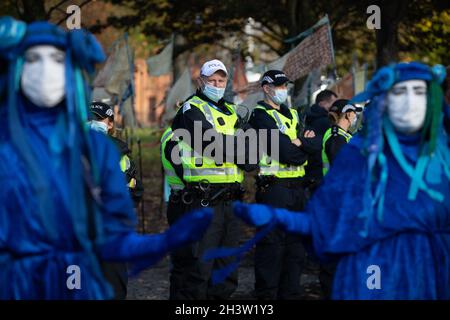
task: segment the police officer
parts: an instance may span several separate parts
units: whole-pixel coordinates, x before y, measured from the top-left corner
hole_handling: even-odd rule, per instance
[[[179,139],[173,134],[172,124],[162,133],[160,141],[160,152],[162,167],[164,175],[165,181],[169,185],[171,192],[171,196],[176,196],[178,203],[178,198],[181,197],[180,191],[184,189],[185,185],[183,178],[183,168],[180,162],[175,162],[172,158],[172,152],[174,152],[174,148],[178,145]],[[178,110],[172,123],[177,123],[180,119],[182,113]]]
[[[90,127],[111,137],[120,151],[121,156],[120,161],[120,169],[126,176],[128,189],[136,207],[138,203],[141,199],[143,190],[141,181],[137,178],[136,171],[136,167],[133,161],[129,157],[131,153],[126,143],[112,135],[114,131],[114,114],[113,110],[108,104],[101,102],[92,102],[90,107],[91,114],[93,118],[90,122]],[[102,262],[102,269],[106,278],[114,289],[114,295],[115,299],[125,299],[127,294],[127,286],[128,282],[127,267],[125,263],[106,263]]]
[[[119,150],[121,155],[120,164],[121,171],[125,174],[127,180],[127,184],[136,208],[142,198],[143,190],[142,182],[138,179],[137,174],[136,166],[134,162],[131,158],[131,151],[129,148],[127,143],[114,136],[113,135],[115,130],[114,113],[113,109],[108,104],[101,102],[91,102],[90,108],[93,118],[90,122],[90,126],[95,130],[108,134],[115,143]]]
[[[180,162],[173,161],[172,153],[180,140],[174,134],[172,126],[179,126],[178,121],[180,121],[182,116],[180,108],[174,118],[171,125],[165,130],[161,137],[161,147],[160,149],[161,159],[164,175],[164,181],[168,183],[170,190],[170,194],[167,206],[166,214],[169,225],[173,225],[186,211],[186,206],[182,200],[182,192],[185,187],[185,182],[183,179],[183,168]],[[184,271],[185,260],[190,258],[192,250],[190,245],[176,250],[171,253],[170,280],[169,299],[173,300],[181,298],[178,294],[178,290],[182,287],[184,279],[183,275]],[[175,152],[179,152],[178,148]]]
[[[306,169],[305,179],[309,193],[313,193],[321,183],[323,177],[322,170],[323,165],[321,159],[321,146],[322,138],[328,128],[329,129],[332,124],[328,115],[329,110],[334,101],[338,99],[338,96],[333,91],[325,89],[318,93],[315,99],[315,103],[311,107],[305,118],[305,126],[306,130],[313,130],[318,139],[317,138],[319,144],[317,152],[308,157],[308,165]]]
[[[175,117],[172,127],[175,136],[180,140],[177,145],[181,155],[180,160],[185,187],[182,192],[182,199],[186,211],[203,206],[213,207],[214,211],[213,220],[203,239],[194,245],[173,253],[173,268],[171,278],[171,299],[228,299],[237,287],[237,270],[228,276],[223,283],[216,285],[211,284],[212,271],[224,267],[233,260],[227,259],[216,259],[210,262],[201,262],[202,254],[208,249],[220,247],[237,247],[239,243],[239,222],[233,214],[231,202],[241,198],[243,191],[241,184],[244,178],[243,170],[250,171],[257,168],[257,160],[253,165],[249,164],[248,147],[238,148],[237,126],[239,121],[235,106],[223,98],[228,77],[228,73],[224,64],[218,60],[210,60],[202,66],[198,81],[199,87],[196,93],[185,101],[179,112],[179,118]],[[182,131],[188,133],[189,137],[180,137],[175,133]],[[215,142],[215,148],[211,153],[207,153],[211,144]],[[214,136],[214,140],[202,137],[208,133]],[[168,217],[173,215],[168,212]]]
[[[349,103],[349,100],[343,99],[337,99],[329,109],[329,115],[332,125],[324,134],[322,142],[322,152],[323,176],[327,173],[331,164],[342,147],[351,139],[352,135],[350,131],[351,128],[355,128],[357,121],[357,113],[362,111],[362,108],[358,107],[353,104]]]
[[[313,131],[306,131],[303,136],[300,131],[299,117],[297,111],[288,107],[285,103],[288,95],[288,87],[289,79],[282,71],[270,70],[263,75],[261,84],[265,99],[259,102],[255,108],[249,122],[252,127],[258,130],[267,129],[268,135],[266,149],[260,163],[260,168],[257,180],[256,202],[262,203],[281,208],[287,208],[294,211],[302,211],[305,201],[305,196],[302,183],[309,153],[316,151]],[[285,233],[277,229],[271,232],[256,245],[255,256],[255,292],[258,299],[295,299],[300,297],[300,278],[304,261],[305,252],[300,237]],[[274,143],[278,144],[279,155],[277,155]],[[278,139],[274,138],[274,134],[278,134]]]
[[[357,121],[357,113],[362,111],[362,108],[356,106],[345,99],[335,100],[329,110],[329,118],[332,124],[332,125],[324,134],[322,142],[322,153],[323,175],[325,176],[338,153],[346,143],[348,143],[352,137],[350,129],[355,128]],[[336,267],[336,263],[320,264],[319,278],[325,299],[330,299],[332,290],[333,279]]]

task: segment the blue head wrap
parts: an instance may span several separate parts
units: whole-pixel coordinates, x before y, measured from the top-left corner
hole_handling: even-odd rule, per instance
[[[51,45],[65,51],[65,71],[66,81],[64,111],[59,114],[54,133],[49,139],[50,148],[53,153],[59,154],[64,150],[70,155],[67,164],[70,173],[68,191],[70,195],[70,214],[75,234],[81,245],[87,253],[93,253],[93,247],[89,234],[94,227],[99,242],[101,237],[99,215],[91,214],[96,218],[92,226],[88,226],[89,212],[96,209],[91,199],[87,199],[85,184],[86,175],[79,174],[88,170],[82,164],[81,159],[88,159],[89,167],[89,175],[92,175],[94,182],[90,188],[94,187],[97,174],[95,160],[90,152],[92,148],[85,124],[87,117],[89,102],[87,94],[87,87],[81,71],[93,72],[96,63],[103,61],[105,57],[101,47],[92,35],[83,30],[76,30],[68,32],[48,22],[37,22],[27,25],[23,22],[15,20],[9,17],[2,17],[0,21],[0,58],[7,63],[7,69],[6,74],[0,76],[8,80],[0,83],[5,91],[9,132],[10,139],[24,163],[27,171],[29,182],[37,197],[39,206],[39,217],[50,239],[57,239],[58,232],[64,232],[54,225],[55,210],[51,195],[51,187],[46,171],[39,167],[37,159],[40,155],[30,152],[32,143],[24,129],[27,125],[26,113],[19,97],[20,80],[23,64],[23,57],[26,50],[32,46],[41,45]]]
[[[425,192],[436,201],[443,201],[443,195],[429,188],[424,180],[425,169],[428,177],[433,175],[430,171],[443,169],[450,180],[450,172],[448,168],[448,150],[447,143],[437,143],[441,130],[443,99],[442,91],[440,84],[445,77],[445,68],[439,64],[432,68],[419,62],[393,64],[385,67],[377,71],[363,92],[352,98],[350,102],[369,102],[365,110],[365,127],[363,133],[363,152],[367,154],[368,170],[368,177],[372,177],[376,166],[380,169],[376,186],[372,190],[371,179],[367,179],[364,190],[365,206],[361,216],[369,221],[375,207],[378,219],[382,220],[385,190],[388,173],[386,159],[384,152],[384,144],[387,142],[394,156],[405,173],[411,178],[411,182],[408,199],[414,200],[419,189]],[[397,83],[409,80],[423,80],[427,82],[428,86],[427,113],[425,122],[422,132],[422,139],[420,149],[420,155],[414,168],[406,161],[391,123],[385,116],[385,97],[387,92]],[[432,154],[437,154],[440,161],[429,162]],[[361,233],[367,236],[367,228]]]

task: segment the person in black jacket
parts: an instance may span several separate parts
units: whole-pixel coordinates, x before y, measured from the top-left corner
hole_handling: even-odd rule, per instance
[[[267,145],[260,163],[260,169],[257,180],[256,202],[266,204],[280,208],[285,208],[295,211],[301,211],[306,201],[303,184],[306,162],[310,153],[316,150],[312,148],[315,144],[311,140],[315,139],[313,131],[302,132],[299,117],[297,111],[285,105],[287,94],[287,84],[289,80],[282,71],[270,70],[265,73],[261,84],[265,97],[264,101],[259,101],[253,112],[249,122],[252,127],[268,134],[266,139]],[[305,256],[305,252],[301,237],[285,233],[280,228],[272,231],[257,243],[255,250],[255,293],[257,298],[261,300],[286,299],[299,299],[301,294],[300,282]],[[278,156],[276,152],[276,147],[274,143],[278,143]],[[270,157],[271,161],[265,160]]]
[[[337,99],[329,109],[329,117],[333,125],[325,132],[322,143],[322,152],[323,174],[325,175],[334,161],[337,155],[344,146],[349,142],[352,137],[350,130],[355,127],[357,120],[357,113],[361,112],[362,108],[356,106],[345,99]],[[329,299],[332,291],[332,282],[336,267],[336,263],[329,263],[327,264],[320,264],[320,270],[319,277],[324,295],[325,299]]]
[[[346,99],[338,99],[333,104],[329,112],[329,116],[333,124],[326,132],[323,138],[322,145],[322,160],[324,167],[328,170],[327,164],[331,165],[338,153],[347,142],[351,139],[352,135],[350,131],[356,127],[357,119],[357,114],[361,112],[362,108],[358,107],[351,103]]]
[[[90,125],[93,129],[103,133],[109,135],[116,145],[121,155],[120,168],[125,175],[130,194],[136,208],[142,197],[143,191],[142,182],[138,179],[136,171],[136,166],[130,157],[131,153],[127,143],[111,135],[114,130],[114,113],[112,108],[108,104],[101,102],[92,102],[90,106],[91,116],[93,118],[90,122]],[[102,269],[106,279],[112,285],[114,292],[114,299],[119,300],[125,299],[127,294],[128,274],[126,263],[122,263],[102,262]]]
[[[225,86],[228,80],[228,71],[222,62],[216,59],[204,63],[200,71],[197,91],[185,101],[175,117],[171,127],[175,137],[181,141],[177,144],[172,143],[166,146],[166,157],[172,162],[171,155],[174,148],[181,148],[181,158],[183,166],[173,166],[176,173],[183,181],[185,185],[182,194],[183,207],[167,213],[169,222],[175,221],[181,213],[204,206],[214,209],[213,221],[202,239],[194,244],[181,248],[172,254],[172,263],[170,290],[170,299],[183,300],[228,299],[237,288],[238,278],[237,269],[233,272],[220,284],[213,284],[212,279],[213,270],[222,268],[233,262],[232,258],[218,258],[211,261],[202,261],[201,257],[209,249],[220,247],[238,247],[240,238],[240,223],[233,213],[231,202],[242,198],[243,192],[242,183],[243,175],[242,170],[248,172],[257,169],[257,158],[252,164],[249,153],[249,140],[245,142],[246,146],[241,148],[240,137],[249,126],[241,126],[234,104],[224,99]],[[214,139],[222,140],[223,144],[215,143],[214,156],[222,157],[223,163],[216,163],[205,170],[202,163],[208,163],[213,158],[207,156],[207,149],[215,140],[203,139],[206,131],[214,133]],[[196,152],[201,163],[196,163],[193,168],[186,148]],[[177,136],[181,131],[190,133],[190,139],[184,140],[183,135]],[[225,162],[227,169],[220,168]]]
[[[108,134],[116,145],[121,155],[120,166],[126,177],[126,181],[136,209],[143,196],[143,186],[137,174],[137,167],[131,156],[131,151],[129,148],[127,143],[118,138],[113,135],[115,130],[114,111],[108,104],[101,102],[92,102],[90,108],[93,118],[90,122],[90,126],[95,130]]]
[[[322,139],[327,129],[331,127],[331,123],[328,114],[328,110],[337,99],[337,94],[330,90],[323,90],[316,96],[315,103],[307,114],[305,121],[305,130],[313,130],[318,138],[318,143],[321,144]],[[321,182],[323,177],[322,170],[321,146],[315,149],[319,150],[308,157],[308,165],[306,168],[305,182],[310,192],[313,192]]]

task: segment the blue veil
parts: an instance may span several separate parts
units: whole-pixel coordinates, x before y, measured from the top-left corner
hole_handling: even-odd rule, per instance
[[[366,220],[366,226],[361,232],[361,236],[367,236],[369,222],[374,213],[380,222],[383,218],[383,210],[388,172],[385,154],[386,143],[402,169],[411,179],[410,188],[408,194],[408,200],[415,200],[419,190],[425,192],[433,199],[439,202],[444,201],[444,195],[429,187],[428,182],[439,174],[443,170],[448,180],[450,177],[450,157],[447,143],[442,135],[446,131],[442,130],[443,104],[443,93],[440,85],[445,77],[445,68],[439,64],[432,68],[419,62],[393,64],[380,68],[368,84],[365,91],[353,97],[351,101],[355,103],[369,101],[366,107],[364,116],[365,120],[364,130],[361,134],[362,144],[362,152],[366,155],[367,163],[367,178],[363,188],[364,207],[359,217]],[[427,109],[424,127],[421,131],[421,137],[419,149],[419,156],[415,166],[411,166],[406,160],[393,127],[386,117],[385,108],[386,110],[385,100],[386,94],[395,83],[409,80],[425,80],[428,86]]]
[[[100,269],[94,258],[94,241],[102,241],[101,215],[93,213],[97,210],[95,192],[99,174],[95,159],[92,155],[93,146],[88,134],[88,129],[85,125],[87,118],[89,99],[87,85],[84,79],[83,72],[93,73],[95,64],[104,60],[105,56],[101,47],[92,35],[82,29],[66,32],[60,28],[47,22],[37,22],[27,25],[23,22],[4,16],[0,21],[0,57],[7,65],[5,73],[0,75],[0,92],[5,103],[1,107],[6,108],[7,122],[7,135],[25,166],[27,172],[19,173],[25,176],[37,198],[39,219],[50,240],[56,240],[59,232],[65,231],[55,226],[57,211],[52,200],[52,187],[47,168],[42,168],[42,162],[37,161],[41,155],[31,147],[32,143],[25,130],[29,125],[20,91],[20,79],[24,62],[24,54],[27,49],[36,45],[51,45],[65,51],[65,85],[66,95],[63,104],[64,111],[58,114],[55,131],[49,138],[50,151],[57,155],[63,152],[68,155],[65,165],[69,167],[69,186],[67,191],[70,195],[70,217],[74,233],[84,251],[91,256],[94,268],[99,275]]]

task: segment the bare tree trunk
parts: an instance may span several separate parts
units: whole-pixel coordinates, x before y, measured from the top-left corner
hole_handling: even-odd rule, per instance
[[[287,3],[289,14],[290,23],[289,24],[288,37],[295,37],[300,33],[306,30],[310,27],[316,22],[314,17],[312,13],[313,12],[312,7],[315,5],[314,0],[289,0]],[[306,76],[294,81],[294,95],[298,94],[301,89],[303,84],[307,77]],[[290,44],[284,44],[285,52],[287,52],[297,45],[297,43]]]
[[[381,28],[376,30],[377,55],[376,56],[377,68],[379,68],[390,63],[398,60],[399,43],[398,42],[398,28],[401,21],[405,14],[407,4],[407,0],[401,0],[395,1],[390,0],[380,2],[381,16]]]
[[[21,3],[22,4],[23,12],[20,12],[21,15],[21,19],[27,22],[30,22],[42,20],[46,20],[46,12],[45,7],[44,0],[22,0]],[[15,1],[19,2],[19,0]]]
[[[298,11],[299,1],[297,0],[289,0],[287,4],[288,8],[290,23],[289,22],[290,27],[288,31],[288,37],[293,37],[297,35],[298,33],[298,26],[297,22],[298,16]]]

